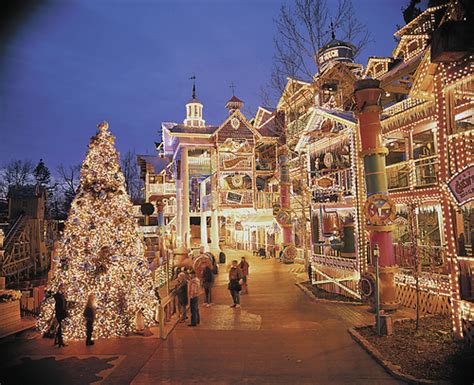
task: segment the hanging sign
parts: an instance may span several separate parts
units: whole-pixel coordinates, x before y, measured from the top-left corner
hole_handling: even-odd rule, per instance
[[[456,174],[449,180],[448,185],[449,189],[457,203],[461,206],[470,201],[474,199],[474,165],[471,165],[466,168],[460,172]]]
[[[322,189],[328,189],[334,186],[335,182],[332,178],[325,176],[322,177],[315,180],[317,186]]]
[[[238,193],[232,192],[228,192],[226,196],[226,199],[228,203],[235,204],[239,204],[242,202],[243,196],[243,195]]]

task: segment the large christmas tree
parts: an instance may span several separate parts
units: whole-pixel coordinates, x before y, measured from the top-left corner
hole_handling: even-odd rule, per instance
[[[104,338],[127,334],[134,329],[134,316],[142,308],[146,324],[150,325],[153,321],[154,310],[157,301],[152,278],[144,252],[143,244],[132,212],[133,206],[126,191],[124,177],[119,165],[119,156],[114,146],[115,137],[108,131],[108,124],[104,121],[98,125],[99,131],[91,140],[86,157],[81,168],[80,186],[71,207],[57,255],[52,263],[58,266],[53,270],[53,277],[48,289],[48,293],[55,293],[60,285],[64,285],[64,291],[68,306],[68,317],[63,322],[63,334],[65,339],[85,338],[85,326],[83,313],[89,293],[94,293],[97,301],[97,314],[94,326],[94,338]],[[42,332],[46,332],[54,315],[54,299],[50,297],[44,301],[38,325]]]

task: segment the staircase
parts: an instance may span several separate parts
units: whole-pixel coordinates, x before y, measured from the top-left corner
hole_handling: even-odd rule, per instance
[[[11,226],[4,239],[3,245],[0,245],[0,250],[3,250],[0,254],[0,275],[10,278],[19,278],[21,274],[32,267],[33,263],[31,257],[29,234],[26,230],[26,217],[23,215],[19,215]]]

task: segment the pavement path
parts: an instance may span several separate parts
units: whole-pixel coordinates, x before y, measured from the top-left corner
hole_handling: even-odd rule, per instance
[[[114,384],[240,384],[398,384],[369,355],[352,340],[346,330],[352,325],[368,323],[374,318],[359,306],[311,302],[294,283],[301,272],[296,265],[283,265],[274,260],[265,260],[249,256],[250,268],[249,286],[250,294],[241,297],[241,309],[230,308],[231,299],[227,287],[227,273],[222,265],[213,292],[215,305],[208,308],[201,306],[201,323],[196,329],[180,323],[166,342],[154,337],[129,337],[98,341],[93,347],[86,347],[83,342],[71,342],[68,347],[61,349],[53,348],[51,340],[40,338],[37,333],[24,333],[20,337],[1,343],[0,384],[82,384],[91,383]],[[228,263],[231,258],[240,258],[243,252],[228,252]]]
[[[398,384],[354,342],[347,332],[348,327],[369,322],[374,318],[356,306],[340,304],[325,304],[311,302],[295,285],[295,265],[283,265],[274,260],[265,260],[249,256],[250,269],[249,286],[250,294],[241,296],[242,307],[238,309],[230,308],[231,298],[227,289],[227,274],[222,267],[213,293],[215,305],[208,308],[201,306],[201,324],[195,329],[181,323],[171,337],[156,350],[133,381],[133,385],[152,384],[256,384]],[[228,253],[227,263],[232,258],[239,258],[242,254]]]

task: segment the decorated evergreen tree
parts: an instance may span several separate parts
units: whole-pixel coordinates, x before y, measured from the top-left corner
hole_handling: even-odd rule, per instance
[[[104,121],[98,125],[99,131],[91,140],[87,154],[81,169],[80,186],[70,209],[64,232],[57,255],[53,260],[53,277],[47,291],[48,295],[43,304],[38,326],[43,333],[47,332],[54,316],[54,299],[50,296],[57,291],[60,285],[64,285],[64,292],[68,305],[68,317],[62,324],[64,339],[76,339],[85,337],[85,327],[83,313],[88,295],[94,293],[97,301],[97,313],[94,328],[94,338],[103,338],[124,335],[134,330],[134,318],[138,311],[142,311],[147,326],[153,322],[154,309],[157,302],[152,278],[144,252],[143,244],[132,211],[133,207],[125,188],[124,177],[119,165],[119,157],[114,145],[115,138],[108,130],[108,124]]]

